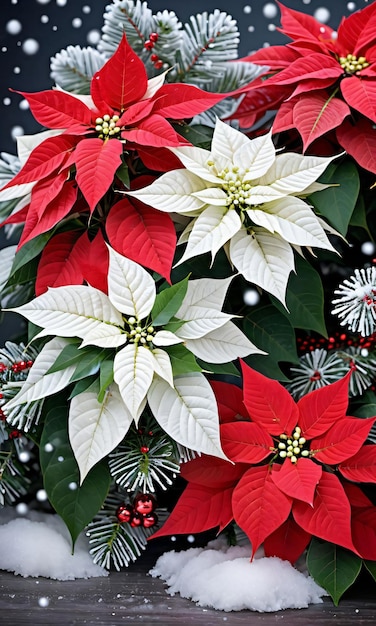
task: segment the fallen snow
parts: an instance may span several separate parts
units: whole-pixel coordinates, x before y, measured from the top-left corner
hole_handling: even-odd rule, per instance
[[[157,561],[155,567],[148,573],[154,577],[159,577],[167,583],[169,595],[179,593],[182,597],[191,599],[200,606],[226,611],[252,610],[262,612],[268,612],[291,608],[305,608],[310,604],[321,603],[323,595],[327,595],[325,591],[315,583],[313,579],[295,568],[288,562],[275,557],[258,556],[250,563],[251,549],[249,545],[243,546],[227,547],[220,539],[208,544],[207,548],[193,548],[180,552],[172,551],[164,553]]]
[[[0,569],[10,571],[25,577],[43,577],[60,580],[72,580],[78,578],[86,578],[107,576],[108,572],[101,567],[94,564],[89,553],[87,538],[83,534],[78,538],[72,555],[70,536],[62,520],[56,515],[28,512],[28,519],[20,517],[9,520],[9,513],[4,510],[0,512]]]

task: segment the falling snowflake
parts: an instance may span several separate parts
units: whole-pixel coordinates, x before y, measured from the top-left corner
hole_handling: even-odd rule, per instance
[[[376,328],[376,266],[363,269],[354,269],[354,275],[344,281],[333,293],[341,297],[331,301],[335,307],[332,311],[332,315],[337,315],[342,326],[346,325],[352,332],[358,332],[363,336],[368,336],[375,332]]]

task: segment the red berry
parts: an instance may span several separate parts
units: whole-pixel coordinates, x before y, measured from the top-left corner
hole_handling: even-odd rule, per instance
[[[154,47],[154,43],[152,41],[148,40],[146,40],[144,44],[144,47],[148,50],[152,50]]]
[[[157,69],[161,69],[163,66],[163,61],[161,60],[159,60],[154,63],[154,67]]]
[[[150,494],[138,494],[133,501],[134,511],[140,514],[145,515],[152,513],[156,507],[156,500],[154,496]]]
[[[159,60],[159,58],[157,54],[153,53],[150,57],[150,59],[153,63]]]
[[[130,525],[133,527],[138,527],[143,525],[143,516],[136,512],[134,512],[132,516],[130,521]]]
[[[116,512],[117,519],[118,519],[120,523],[129,522],[130,522],[131,518],[133,514],[133,508],[132,506],[128,504],[128,505],[123,504],[118,507],[118,508]]]
[[[149,528],[157,524],[158,522],[158,517],[155,512],[150,514],[146,515],[143,518],[143,525],[145,528]]]
[[[147,446],[141,446],[140,448],[140,452],[143,454],[147,454],[149,451],[149,447]]]
[[[151,32],[153,33],[150,33],[149,37],[150,41],[152,41],[154,43],[158,40],[159,36],[159,34],[155,32]]]

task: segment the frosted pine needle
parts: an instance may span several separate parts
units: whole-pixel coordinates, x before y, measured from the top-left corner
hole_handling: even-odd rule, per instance
[[[375,332],[376,328],[376,266],[363,269],[354,269],[354,275],[344,281],[333,293],[341,297],[331,301],[335,307],[332,311],[332,315],[337,315],[342,326],[346,326],[353,332],[358,332],[363,336],[369,336]]]
[[[340,379],[348,372],[349,368],[339,356],[335,353],[329,354],[325,349],[316,349],[301,356],[299,360],[299,364],[291,368],[292,380],[286,386],[295,399],[299,399],[306,394],[316,389],[323,387]]]

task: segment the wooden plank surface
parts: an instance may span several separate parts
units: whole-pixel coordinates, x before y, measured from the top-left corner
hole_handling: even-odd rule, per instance
[[[6,572],[0,572],[0,626],[119,626],[123,624],[135,624],[168,626],[172,625],[223,626],[351,626],[376,625],[376,595],[360,584],[335,607],[328,598],[323,603],[299,610],[287,610],[274,613],[261,613],[246,611],[229,613],[198,607],[192,602],[177,595],[172,597],[166,593],[166,587],[162,581],[150,577],[147,573],[155,562],[157,556],[148,550],[135,564],[120,572],[113,572],[106,578],[96,578],[63,582],[40,578],[25,578]],[[43,608],[38,605],[40,598],[49,598],[49,605]]]

